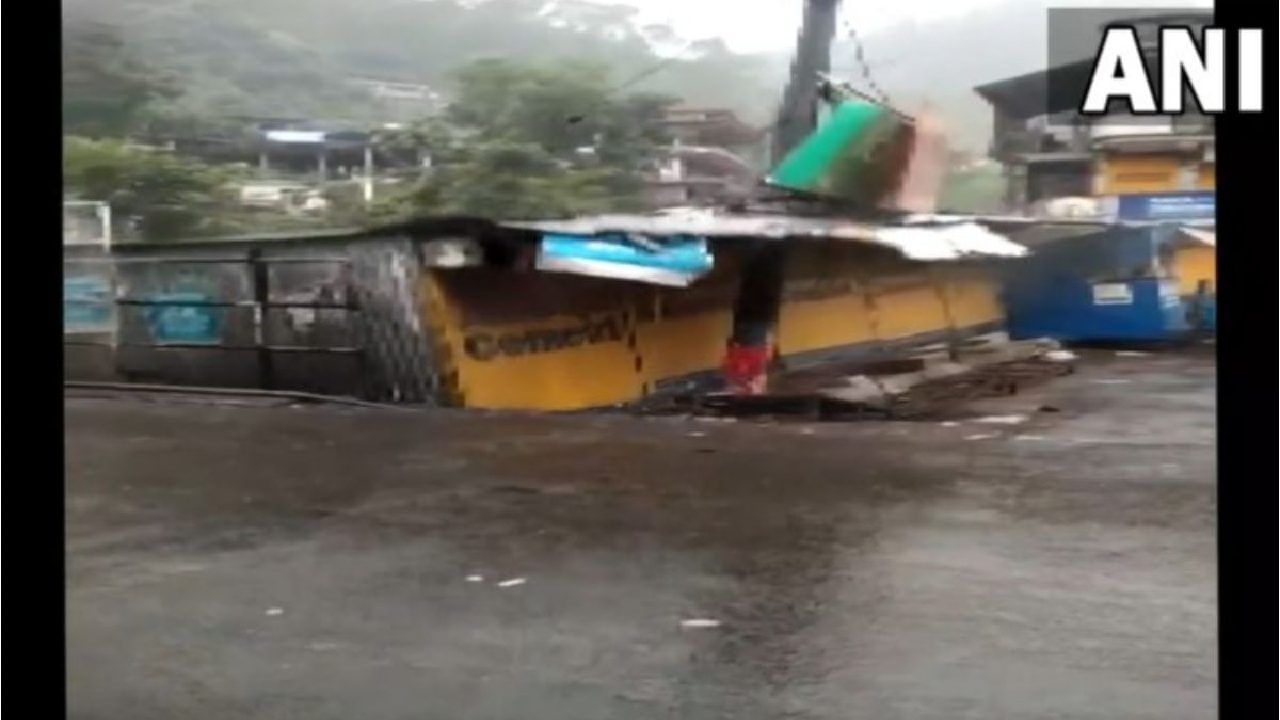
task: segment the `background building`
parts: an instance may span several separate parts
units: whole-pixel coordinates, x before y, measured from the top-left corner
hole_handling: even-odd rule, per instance
[[[747,198],[762,176],[766,150],[767,128],[755,127],[740,120],[732,110],[723,108],[702,108],[677,105],[665,109],[662,124],[672,139],[672,145],[656,154],[654,171],[648,179],[647,199],[654,208],[685,205],[711,205]]]
[[[1003,165],[1006,179],[1005,210],[1018,213],[1044,214],[1052,207],[1082,207],[1052,202],[1066,198],[1165,195],[1186,195],[1191,201],[1162,203],[1167,208],[1180,207],[1199,218],[1212,217],[1211,194],[1215,187],[1215,143],[1211,118],[1202,115],[1188,93],[1187,112],[1179,117],[1137,117],[1114,114],[1101,118],[1080,117],[1075,110],[1092,69],[1092,58],[1084,58],[1039,72],[1026,74],[980,86],[975,91],[993,106],[993,133],[989,155]],[[1155,41],[1159,25],[1186,25],[1197,29],[1211,22],[1210,13],[1150,16],[1132,20],[1150,62],[1158,56]],[[1142,202],[1121,203],[1135,212]]]

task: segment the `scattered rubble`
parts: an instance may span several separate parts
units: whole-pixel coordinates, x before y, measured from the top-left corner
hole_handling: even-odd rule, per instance
[[[1074,372],[1076,354],[1049,340],[1011,342],[999,333],[961,343],[950,351],[946,345],[923,347],[913,357],[829,362],[777,372],[771,377],[767,394],[743,395],[727,392],[694,393],[650,399],[633,407],[633,411],[651,414],[683,414],[703,422],[741,418],[764,420],[844,421],[872,419],[918,420],[954,419],[964,413],[963,404],[976,400],[1015,394],[1025,387]]]

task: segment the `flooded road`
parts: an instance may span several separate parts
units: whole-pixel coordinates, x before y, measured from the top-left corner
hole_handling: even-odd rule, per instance
[[[1208,356],[1092,354],[1074,375],[975,409],[989,416],[955,423],[754,424],[588,414],[549,416],[196,402],[172,398],[69,397],[67,410],[68,700],[73,718],[778,718],[1210,718],[1215,716],[1214,365]]]

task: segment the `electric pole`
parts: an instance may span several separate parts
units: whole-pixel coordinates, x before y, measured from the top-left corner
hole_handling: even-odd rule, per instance
[[[745,263],[734,304],[733,324],[722,371],[729,387],[738,393],[757,394],[766,392],[769,369],[776,355],[777,346],[775,334],[782,301],[786,259],[784,243],[766,243],[757,249]],[[834,38],[839,0],[806,0],[796,53],[771,140],[771,163],[775,165],[817,128],[820,77],[830,71],[830,48]]]
[[[830,52],[835,33],[837,9],[840,0],[804,0],[804,8],[795,57],[791,63],[788,83],[784,92],[771,144],[771,163],[777,164],[817,126],[819,76],[830,72]]]

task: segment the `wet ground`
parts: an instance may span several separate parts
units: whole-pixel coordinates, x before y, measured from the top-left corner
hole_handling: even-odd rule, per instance
[[[67,408],[68,700],[73,718],[549,718],[1210,718],[1215,716],[1214,365],[1203,353],[1128,357],[1097,351],[1074,374],[974,409],[1003,422],[735,423],[612,415],[534,416],[233,404],[166,398],[69,397]],[[715,627],[681,627],[691,619],[714,620]]]

